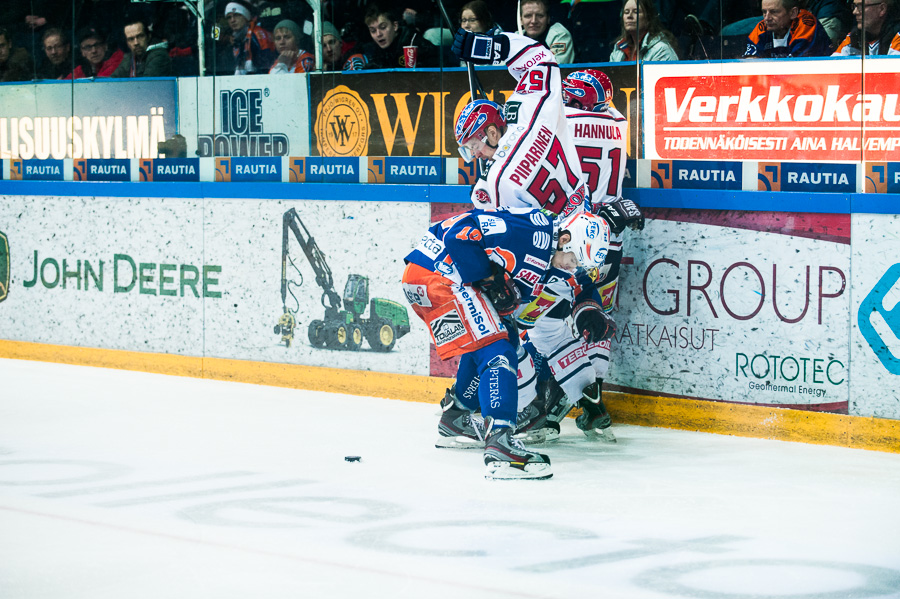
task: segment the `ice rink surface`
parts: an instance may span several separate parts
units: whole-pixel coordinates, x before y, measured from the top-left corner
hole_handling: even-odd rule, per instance
[[[485,481],[480,451],[440,450],[433,448],[439,405],[414,403],[83,367],[0,359],[0,599],[454,598],[818,598],[900,597],[900,455],[650,428],[615,425],[618,445],[592,444],[567,419],[560,442],[547,448],[555,475],[548,481]],[[362,456],[358,464],[345,461],[347,455]]]

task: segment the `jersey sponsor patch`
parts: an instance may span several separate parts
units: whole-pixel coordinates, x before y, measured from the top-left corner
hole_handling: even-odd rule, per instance
[[[443,241],[438,240],[432,233],[427,232],[420,240],[416,248],[418,250],[430,258],[435,258],[443,251],[444,247]]]
[[[530,219],[533,224],[541,227],[549,225],[549,220],[543,212],[538,211],[530,214]]]
[[[540,280],[540,275],[529,269],[522,268],[513,278],[524,281],[529,284],[530,287],[534,287]]]
[[[550,247],[551,239],[551,235],[546,232],[538,231],[533,234],[533,245],[538,249],[545,250]]]
[[[403,283],[403,289],[407,300],[410,305],[418,305],[424,307],[433,307],[427,293],[427,286],[420,284]]]
[[[547,269],[548,263],[545,261],[529,254],[526,254],[524,258],[525,263],[535,267],[539,270],[543,271]]]
[[[458,296],[462,301],[465,319],[470,326],[475,338],[479,340],[495,332],[491,325],[493,319],[486,311],[482,302],[478,300],[473,289],[469,287],[463,287]]]
[[[502,219],[494,216],[486,215],[479,215],[478,218],[480,229],[484,235],[496,235],[506,233],[507,229],[506,222]]]
[[[454,308],[452,310],[435,319],[430,322],[430,326],[433,338],[436,346],[441,346],[451,342],[461,337],[466,334],[466,329],[458,312]]]

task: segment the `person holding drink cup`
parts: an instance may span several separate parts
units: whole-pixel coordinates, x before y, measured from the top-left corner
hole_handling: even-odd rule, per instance
[[[373,42],[364,44],[363,51],[368,61],[365,69],[382,69],[428,67],[438,67],[440,62],[440,49],[419,34],[419,32],[400,21],[392,9],[373,6],[366,13],[365,22]]]

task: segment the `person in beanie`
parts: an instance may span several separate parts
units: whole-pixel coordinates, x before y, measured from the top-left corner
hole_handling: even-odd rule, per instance
[[[230,2],[226,5],[225,17],[232,31],[233,41],[232,49],[234,58],[235,75],[243,75],[268,72],[276,57],[275,45],[271,33],[258,25],[248,6],[240,2]]]
[[[297,73],[311,72],[314,68],[315,62],[314,55],[299,48],[299,41],[302,37],[300,28],[297,23],[291,20],[282,20],[276,24],[274,31],[275,48],[278,53],[278,57],[269,71],[270,74]]]
[[[323,21],[322,42],[323,70],[328,71],[347,71],[362,70],[367,63],[366,57],[362,53],[356,52],[352,46],[345,49],[341,36],[337,29],[331,22]]]

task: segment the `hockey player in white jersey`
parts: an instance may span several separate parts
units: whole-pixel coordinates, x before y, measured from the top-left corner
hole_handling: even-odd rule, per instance
[[[626,161],[627,119],[612,106],[613,86],[608,76],[599,70],[585,69],[570,73],[563,81],[563,94],[567,125],[574,142],[590,193],[593,211],[602,212],[607,205],[620,201]],[[602,383],[608,372],[611,340],[594,343],[584,343],[572,339],[568,327],[557,319],[545,319],[531,335],[536,348],[544,354],[555,376],[541,385],[541,392],[551,419],[558,421],[569,411],[567,397],[581,388],[578,404],[584,412],[576,420],[576,425],[588,435],[609,442],[616,441],[610,427],[611,419],[602,400]],[[620,226],[614,226],[608,256],[596,275],[602,309],[609,314],[615,305],[619,269],[622,257],[623,233]],[[642,226],[642,221],[629,224],[634,227]],[[558,382],[569,381],[564,390]]]
[[[584,183],[577,154],[567,129],[562,98],[562,80],[558,65],[552,52],[534,40],[517,34],[505,33],[494,36],[479,34],[460,29],[454,39],[453,50],[462,60],[475,64],[506,64],[510,73],[518,81],[515,90],[503,107],[488,100],[475,100],[464,108],[456,122],[455,135],[461,154],[466,161],[481,159],[490,161],[472,190],[472,201],[477,208],[494,209],[505,207],[539,207],[563,216],[586,209],[587,190]]]

